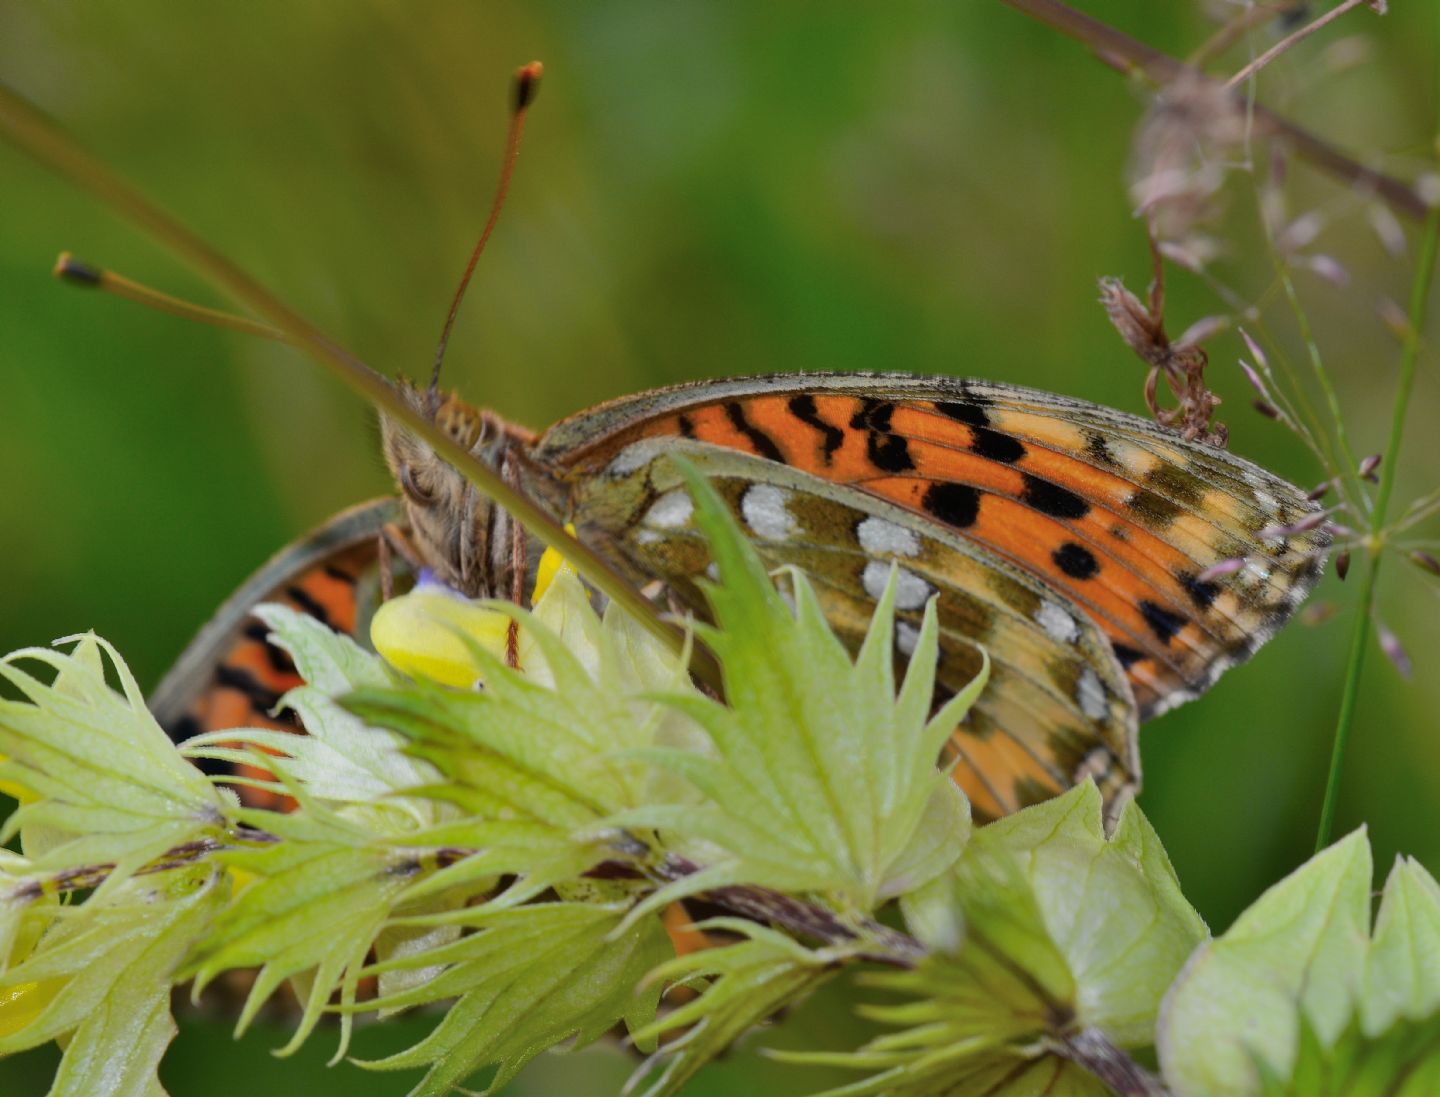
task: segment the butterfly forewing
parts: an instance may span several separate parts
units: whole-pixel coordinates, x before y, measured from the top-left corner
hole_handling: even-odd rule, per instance
[[[574,485],[574,520],[581,535],[603,544],[640,576],[665,578],[684,600],[702,605],[695,583],[710,562],[704,542],[690,520],[693,510],[669,455],[681,452],[697,464],[731,506],[739,523],[769,567],[797,566],[809,577],[833,629],[857,649],[893,567],[897,570],[897,659],[911,654],[926,602],[936,596],[942,640],[936,685],[942,698],[969,682],[979,668],[982,643],[992,658],[992,681],[952,740],[957,776],[981,816],[994,817],[1062,791],[1084,774],[1092,774],[1114,802],[1132,787],[1139,770],[1134,744],[1135,712],[1131,691],[1103,632],[1083,615],[1066,608],[1048,586],[940,525],[887,501],[748,454],[697,442],[660,438],[633,443],[605,476],[583,478]]]
[[[638,438],[685,438],[738,450],[898,504],[927,522],[944,527],[1052,588],[1058,601],[1101,627],[1130,679],[1142,720],[1198,694],[1227,667],[1249,656],[1290,614],[1317,580],[1328,536],[1323,526],[1279,536],[1275,530],[1316,510],[1298,488],[1227,452],[1183,440],[1148,420],[1064,397],[994,383],[903,375],[792,375],[685,386],[617,401],[561,422],[542,437],[536,455],[578,479],[604,476]],[[1245,566],[1221,578],[1206,577],[1206,568],[1237,557]]]

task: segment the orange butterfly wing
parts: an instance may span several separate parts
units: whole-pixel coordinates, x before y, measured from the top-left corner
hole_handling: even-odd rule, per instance
[[[1130,679],[1143,720],[1201,692],[1227,667],[1246,658],[1286,620],[1317,579],[1329,537],[1323,526],[1283,536],[1263,536],[1316,510],[1300,489],[1229,453],[1182,440],[1150,421],[1078,400],[995,383],[907,375],[790,375],[685,386],[617,401],[564,421],[542,436],[537,454],[575,477],[600,475],[630,443],[642,438],[681,437],[750,453],[896,503],[945,526],[1042,580],[1102,626]],[[1247,565],[1223,579],[1201,580],[1207,567],[1240,556]]]
[[[260,727],[296,732],[303,730],[288,715],[270,716],[284,693],[302,684],[287,653],[269,641],[265,626],[250,614],[254,607],[264,602],[281,602],[338,630],[355,636],[377,600],[378,537],[383,526],[401,516],[398,501],[387,497],[347,509],[268,561],[233,594],[191,643],[149,699],[149,708],[177,743],[203,732],[244,727]],[[265,790],[240,784],[241,796],[253,807],[278,807],[283,799]],[[260,767],[236,766],[231,772],[243,779],[265,779],[269,775]]]

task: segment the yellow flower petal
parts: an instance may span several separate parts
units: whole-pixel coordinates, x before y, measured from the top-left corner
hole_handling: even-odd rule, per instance
[[[24,1028],[37,1018],[66,984],[66,979],[51,979],[40,982],[25,983],[0,989],[0,1037],[8,1036]]]
[[[543,553],[537,567],[536,580],[531,599],[531,605],[537,604],[548,589],[562,566],[568,566],[568,562],[561,553],[548,546]],[[574,536],[576,531],[573,524],[567,522],[564,527],[567,533]]]
[[[441,592],[421,589],[387,601],[376,611],[371,624],[371,640],[377,652],[398,669],[414,677],[422,677],[456,687],[471,687],[480,676],[480,671],[458,631],[503,659],[510,618]]]
[[[38,798],[32,791],[22,786],[9,781],[0,780],[0,794],[11,797],[22,804]],[[5,761],[6,756],[0,753],[0,762]]]

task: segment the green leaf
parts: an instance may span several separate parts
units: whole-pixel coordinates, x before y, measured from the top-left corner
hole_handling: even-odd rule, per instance
[[[185,955],[210,924],[228,888],[220,876],[207,868],[193,868],[134,878],[63,912],[63,916],[27,958],[0,978],[0,1001],[8,988],[24,987],[32,993],[53,996],[32,1021],[0,1039],[0,1056],[69,1036],[50,1097],[152,1097],[161,1091],[155,1070],[176,1029],[170,1014],[170,985]],[[20,1004],[13,1000],[0,1009],[0,1031],[4,1030],[4,1011]]]
[[[903,684],[896,690],[893,650],[894,578],[879,603],[862,649],[854,660],[830,629],[807,578],[797,571],[788,575],[795,608],[788,606],[717,494],[691,466],[683,466],[699,526],[708,538],[721,583],[705,587],[717,625],[700,633],[721,661],[727,697],[724,705],[693,696],[671,702],[704,728],[715,748],[716,758],[677,751],[653,751],[647,757],[688,780],[708,801],[685,809],[645,808],[612,819],[613,825],[658,827],[669,840],[699,841],[724,852],[727,862],[711,865],[726,878],[788,891],[821,893],[840,910],[867,913],[883,901],[922,884],[957,857],[968,833],[968,810],[961,810],[936,762],[942,745],[984,684],[984,672],[929,720],[938,645],[934,606],[929,608]],[[693,878],[673,885],[656,902],[696,887]]]
[[[1264,1081],[1259,1092],[1265,1097],[1430,1097],[1440,1091],[1440,1013],[1419,1021],[1400,1017],[1386,1030],[1368,1036],[1358,1021],[1353,1021],[1331,1046],[1322,1041],[1308,1022],[1302,1019],[1297,1052],[1289,1078],[1278,1077],[1262,1063],[1257,1065]]]
[[[0,842],[20,832],[37,872],[111,862],[116,865],[104,887],[118,886],[129,873],[171,849],[219,828],[231,803],[184,760],[146,708],[140,689],[119,655],[104,641],[90,634],[56,642],[76,645],[70,654],[51,648],[26,648],[0,659],[0,674],[25,700],[0,700],[0,779],[27,790],[33,796],[12,813],[0,831]],[[25,667],[36,663],[55,671],[54,680],[47,685]],[[120,685],[119,693],[106,682],[106,656]]]
[[[1414,861],[1398,861],[1387,880],[1372,937],[1370,933],[1372,855],[1364,830],[1358,830],[1322,852],[1263,894],[1223,936],[1198,949],[1166,998],[1157,1043],[1166,1077],[1179,1097],[1217,1092],[1245,1094],[1429,1093],[1433,1088],[1413,1088],[1416,1078],[1436,1079],[1440,1042],[1440,885]]]
[[[856,1052],[786,1057],[864,1070],[870,1076],[834,1093],[923,1095],[958,1093],[1016,1094],[1038,1092],[1105,1093],[1086,1067],[1105,1059],[1133,1068],[1120,1049],[1146,1046],[1151,1038],[1163,994],[1206,930],[1184,899],[1158,840],[1136,805],[1128,804],[1112,837],[1104,835],[1102,799],[1091,782],[1055,799],[1029,808],[977,831],[953,868],[900,900],[907,925],[932,951],[914,970],[874,974],[866,981],[899,997],[899,1003],[866,1007],[866,1014],[899,1030],[874,1039]]]
[[[343,1001],[354,1001],[359,972],[382,925],[419,866],[416,853],[392,847],[336,817],[319,818],[303,811],[290,816],[255,812],[281,840],[263,848],[231,850],[217,857],[223,864],[259,879],[243,885],[187,965],[186,975],[194,975],[196,996],[225,969],[260,968],[237,1024],[236,1034],[244,1031],[260,1007],[286,979],[304,976],[305,986],[299,988],[305,1010],[293,1038],[280,1054],[295,1051],[309,1034],[337,988]],[[342,1049],[348,1037],[348,1023],[340,1036]]]
[[[617,934],[625,908],[587,903],[549,903],[508,910],[474,908],[426,920],[430,924],[462,925],[477,932],[372,966],[368,971],[378,973],[438,966],[443,970],[427,982],[367,1004],[365,1008],[400,1009],[455,997],[459,998],[427,1038],[405,1052],[361,1065],[381,1070],[430,1066],[411,1097],[442,1097],[482,1067],[497,1063],[499,1068],[485,1093],[496,1092],[540,1051],[573,1037],[577,1047],[591,1042],[619,1022],[639,1031],[654,1016],[660,986],[641,987],[643,976],[669,955],[669,943],[657,919],[646,919]]]
[[[698,997],[672,1010],[632,1035],[640,1046],[680,1029],[691,1028],[685,1036],[661,1047],[637,1072],[626,1088],[639,1097],[673,1097],[704,1065],[728,1049],[741,1036],[784,1007],[810,993],[835,972],[836,966],[851,953],[845,949],[807,950],[784,935],[751,922],[721,918],[697,924],[698,930],[724,930],[744,936],[740,942],[681,955],[651,972],[650,979],[657,987],[661,981],[691,984],[703,979],[709,981]]]
[[[1209,934],[1202,920],[1184,898],[1171,865],[1151,825],[1134,802],[1125,805],[1112,838],[1104,834],[1102,798],[1089,781],[1061,796],[998,821],[981,831],[986,845],[998,845],[1018,861],[1035,897],[1049,936],[1063,955],[1076,983],[1075,1012],[1082,1025],[1101,1029],[1121,1047],[1138,1047],[1151,1043],[1161,1000],[1188,957]]]
[[[487,683],[482,691],[447,690],[421,681],[404,689],[362,688],[345,700],[346,707],[367,722],[393,730],[405,739],[407,752],[434,765],[445,779],[411,791],[455,805],[468,819],[448,833],[449,842],[463,842],[476,825],[486,828],[481,844],[489,846],[489,871],[524,874],[530,893],[577,874],[615,853],[602,822],[614,813],[675,795],[637,755],[642,748],[694,744],[699,735],[682,715],[642,694],[656,690],[690,690],[683,663],[616,611],[598,619],[578,578],[562,569],[533,615],[503,603],[494,607],[520,621],[528,646],[525,670],[516,670],[476,644],[470,650]],[[431,887],[478,871],[478,863],[447,870]],[[507,835],[523,843],[507,855]]]
[[[279,731],[253,729],[223,730],[189,740],[185,753],[192,757],[234,760],[235,744],[255,744],[288,758],[288,772],[313,797],[335,804],[364,805],[373,812],[380,812],[388,829],[413,829],[433,824],[437,818],[437,800],[396,795],[436,779],[434,768],[403,753],[401,739],[392,732],[366,725],[339,705],[336,700],[360,688],[388,688],[394,681],[380,659],[312,617],[282,605],[261,605],[254,612],[271,630],[268,638],[290,654],[305,684],[286,693],[279,705],[299,715],[308,734],[301,736]]]

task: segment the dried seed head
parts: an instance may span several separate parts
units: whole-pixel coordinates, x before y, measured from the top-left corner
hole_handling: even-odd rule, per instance
[[[1409,343],[1414,336],[1414,330],[1405,311],[1399,304],[1389,297],[1382,297],[1377,304],[1377,313],[1382,322],[1397,341],[1403,344]]]
[[[1348,573],[1351,561],[1351,552],[1347,549],[1343,549],[1337,554],[1335,562],[1335,568],[1338,579],[1343,582],[1348,577]]]
[[[1268,370],[1268,360],[1263,350],[1253,338],[1248,331],[1242,328],[1240,333],[1252,358],[1262,370]]]
[[[1240,102],[1216,82],[1186,75],[1159,90],[1132,143],[1131,194],[1138,214],[1148,217],[1160,239],[1173,240],[1184,238],[1194,226],[1214,217],[1230,151],[1241,147],[1245,137],[1245,116]]]
[[[1408,679],[1413,673],[1413,663],[1397,636],[1386,627],[1383,622],[1376,620],[1377,638],[1382,651],[1403,677]]]
[[[1405,234],[1398,220],[1388,206],[1380,203],[1374,203],[1367,209],[1367,216],[1371,227],[1385,250],[1392,258],[1399,259],[1406,255],[1406,239]]]
[[[1415,184],[1415,189],[1420,198],[1430,207],[1440,206],[1440,175],[1433,173],[1427,173],[1418,178]]]
[[[1229,328],[1231,323],[1228,317],[1221,315],[1206,316],[1192,324],[1175,340],[1175,347],[1198,346]]]
[[[1308,501],[1320,501],[1331,489],[1335,483],[1334,479],[1330,479],[1325,481],[1318,485],[1307,494]]]
[[[1358,473],[1360,477],[1373,483],[1379,481],[1376,473],[1382,462],[1382,454],[1373,454],[1366,457],[1359,462]]]
[[[1277,421],[1281,421],[1283,417],[1281,413],[1275,406],[1264,400],[1260,399],[1252,400],[1252,406],[1257,412],[1270,419]]]
[[[1440,561],[1434,556],[1421,550],[1413,550],[1408,554],[1411,561],[1424,570],[1436,576],[1440,576]]]
[[[1334,285],[1343,287],[1349,284],[1350,278],[1348,271],[1334,257],[1323,254],[1316,254],[1306,257],[1303,261],[1305,266],[1313,273]]]
[[[1312,602],[1304,607],[1299,615],[1299,619],[1302,624],[1313,627],[1322,624],[1338,614],[1338,608],[1334,603],[1324,602]]]

